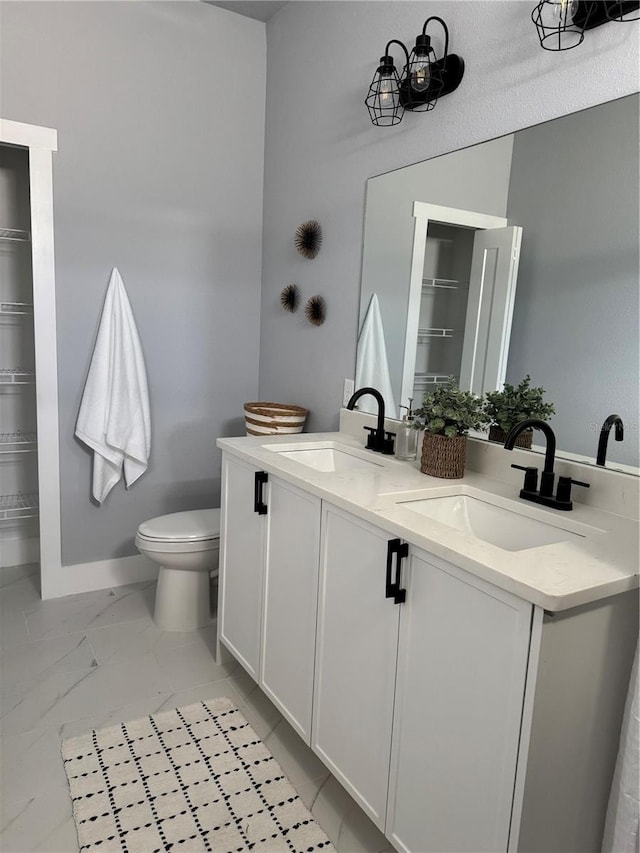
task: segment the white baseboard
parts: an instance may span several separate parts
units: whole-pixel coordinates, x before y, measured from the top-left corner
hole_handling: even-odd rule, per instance
[[[30,537],[28,538],[17,537],[13,538],[0,538],[0,568],[4,568],[10,566],[15,566],[38,562],[40,558],[40,541],[38,537]]]
[[[126,557],[60,567],[49,571],[42,579],[42,599],[48,599],[140,582],[156,580],[158,575],[159,567],[143,555],[135,555]]]

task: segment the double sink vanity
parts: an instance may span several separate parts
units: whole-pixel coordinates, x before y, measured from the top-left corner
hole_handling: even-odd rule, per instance
[[[526,462],[527,453],[471,442],[467,473],[461,481],[438,480],[420,473],[418,466],[363,449],[361,415],[343,412],[340,433],[218,439],[223,456],[219,638],[398,851],[581,851],[599,851],[638,626],[638,557],[637,480],[594,468],[588,503],[575,503],[572,513],[561,513],[518,500],[520,476],[508,466],[516,458]]]

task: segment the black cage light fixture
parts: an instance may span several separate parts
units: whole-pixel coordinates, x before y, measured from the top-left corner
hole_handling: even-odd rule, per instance
[[[455,90],[461,82],[464,72],[464,62],[460,56],[448,53],[449,35],[446,23],[438,16],[431,16],[426,20],[410,55],[403,42],[393,38],[388,42],[372,81],[365,101],[372,123],[377,126],[390,126],[400,123],[406,110],[420,112],[432,110],[439,98]],[[426,28],[434,20],[444,29],[444,53],[441,59],[437,58]],[[400,46],[406,62],[399,75],[389,50],[393,44]]]
[[[640,19],[640,0],[541,0],[536,5],[531,15],[537,30],[541,46],[546,50],[561,51],[576,47],[582,43],[585,31],[595,28],[610,21],[618,21],[622,22]]]

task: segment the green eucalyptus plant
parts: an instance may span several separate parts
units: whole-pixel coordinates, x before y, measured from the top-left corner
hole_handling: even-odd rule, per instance
[[[435,434],[451,437],[467,434],[470,429],[478,430],[483,428],[488,422],[484,409],[484,399],[466,391],[459,390],[454,377],[449,377],[446,383],[437,386],[434,392],[424,394],[422,407],[415,410],[415,428]]]
[[[487,392],[485,399],[485,414],[489,423],[497,426],[506,433],[519,422],[530,418],[534,418],[545,421],[556,412],[553,404],[544,402],[543,398],[545,391],[543,387],[530,387],[531,377],[528,375],[516,386],[505,383],[502,391]]]

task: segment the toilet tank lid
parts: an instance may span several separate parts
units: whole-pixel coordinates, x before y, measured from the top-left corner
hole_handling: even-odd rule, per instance
[[[169,514],[153,518],[141,524],[138,529],[139,534],[148,539],[182,541],[200,541],[208,539],[218,538],[220,534],[220,509],[202,509]]]

